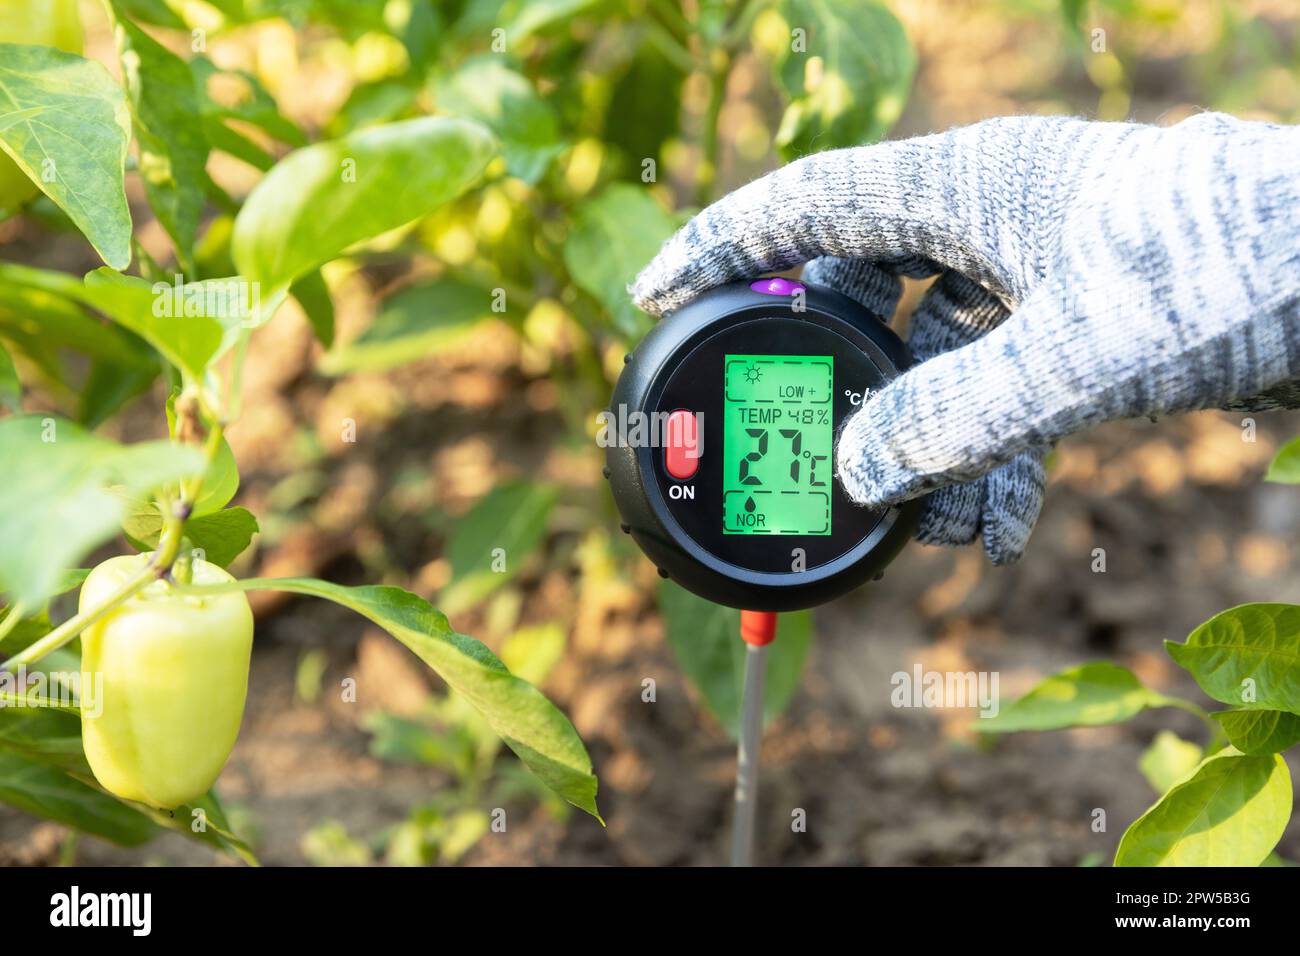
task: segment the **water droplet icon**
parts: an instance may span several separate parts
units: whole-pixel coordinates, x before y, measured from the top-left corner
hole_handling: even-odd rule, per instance
[[[745,511],[753,513],[756,507],[753,497],[748,497],[744,506]]]

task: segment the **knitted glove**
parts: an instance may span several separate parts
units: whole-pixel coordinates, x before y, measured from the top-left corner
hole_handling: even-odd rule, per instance
[[[853,499],[872,506],[894,503],[953,483],[986,477],[983,485],[948,493],[980,498],[982,511],[946,509],[954,527],[924,532],[936,540],[957,540],[958,516],[976,514],[988,545],[990,514],[1026,524],[1019,547],[1037,513],[1036,502],[1018,500],[1043,483],[1031,460],[1061,437],[1102,421],[1215,407],[1257,409],[1297,406],[1300,372],[1300,128],[1240,121],[1220,114],[1201,114],[1170,128],[1037,117],[997,119],[927,137],[812,155],[751,183],[704,210],[670,240],[631,287],[638,306],[659,315],[716,285],[826,256],[873,261],[888,271],[951,270],[992,293],[1007,309],[976,301],[955,276],[940,279],[929,330],[919,334],[924,360],[884,388],[846,423],[837,451],[839,476]]]
[[[1010,564],[1021,557],[1041,508],[1046,479],[1042,451],[1027,451],[980,478],[943,487],[926,497],[916,535],[923,543],[964,546],[982,535],[984,550],[994,565]],[[1010,313],[995,297],[957,272],[945,272],[930,289],[910,317],[908,345],[917,363],[969,343],[1002,322]],[[893,313],[902,291],[896,268],[883,269],[866,260],[823,257],[811,262],[802,272],[805,279],[855,298],[874,313],[887,317]],[[934,267],[914,263],[906,271],[912,275],[929,275]]]

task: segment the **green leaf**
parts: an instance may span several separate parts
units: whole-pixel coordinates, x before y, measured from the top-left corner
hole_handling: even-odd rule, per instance
[[[237,277],[186,283],[178,294],[174,284],[154,283],[103,268],[87,273],[82,299],[148,341],[169,362],[194,380],[202,381],[207,368],[236,341],[242,327],[249,322],[256,298],[246,282]]]
[[[1241,752],[1252,755],[1265,755],[1284,751],[1300,742],[1300,716],[1282,711],[1268,710],[1230,710],[1212,713],[1212,717],[1219,722],[1232,745]]]
[[[491,316],[492,294],[487,290],[448,277],[404,288],[384,302],[376,319],[359,337],[326,356],[321,364],[322,370],[334,374],[363,370],[372,371],[389,369],[426,357],[456,340],[482,320]]]
[[[96,360],[92,364],[79,397],[77,416],[78,423],[92,430],[108,419],[130,400],[146,391],[159,374],[160,366],[155,362],[145,369]],[[148,352],[148,348],[141,343],[141,348]]]
[[[1122,838],[1115,859],[1115,866],[1259,866],[1279,841],[1291,815],[1292,789],[1289,771],[1280,755],[1245,756],[1230,748],[1207,758],[1191,777],[1177,784],[1128,828]]]
[[[203,116],[205,129],[216,127],[229,130],[223,121],[234,120],[252,125],[273,138],[294,147],[306,146],[307,139],[299,127],[280,113],[275,100],[253,73],[240,70],[225,70],[218,67],[204,56],[196,55],[188,62]],[[209,88],[214,77],[219,77],[227,93],[227,102],[219,103],[211,96]],[[232,84],[241,87],[242,94],[230,102],[229,88]]]
[[[466,775],[474,760],[474,740],[460,728],[450,727],[436,731],[425,723],[381,711],[375,711],[366,716],[365,728],[372,736],[370,751],[376,757],[393,762],[429,765],[444,768],[460,776]]]
[[[1004,708],[995,716],[976,720],[973,725],[976,730],[988,733],[1005,733],[1029,730],[1044,731],[1080,726],[1094,726],[1123,722],[1147,708],[1171,706],[1171,699],[1144,687],[1131,671],[1109,662],[1093,662],[1065,670],[1044,680],[1023,697]]]
[[[1300,436],[1285,444],[1277,453],[1271,462],[1263,480],[1273,482],[1291,484],[1300,484]]]
[[[473,507],[457,524],[446,550],[452,571],[450,583],[438,598],[444,613],[456,614],[476,604],[513,578],[545,538],[548,517],[558,495],[557,489],[547,484],[525,481],[499,483]]]
[[[615,330],[628,337],[638,337],[650,327],[650,320],[635,309],[627,292],[627,287],[639,270],[649,262],[676,228],[676,222],[655,200],[647,188],[616,182],[597,197],[580,207],[563,250],[566,265],[577,284],[597,299],[608,310]]]
[[[795,51],[793,42],[784,46],[775,66],[778,84],[789,100],[777,136],[777,144],[787,160],[819,150],[866,144],[881,138],[903,112],[916,68],[916,55],[900,23],[883,3],[872,0],[780,0],[779,9],[790,29],[803,29],[806,51]]]
[[[0,708],[0,750],[18,754],[25,759],[69,772],[90,776],[91,772],[83,752],[79,714],[49,707],[16,706],[8,702]],[[51,628],[48,622],[42,630],[47,633]],[[43,658],[40,668],[47,668],[47,662]],[[58,669],[49,664],[48,672]],[[7,683],[0,690],[8,691]]]
[[[124,846],[138,846],[156,835],[157,829],[149,819],[105,793],[58,770],[14,753],[0,753],[0,801],[40,817],[64,824]]]
[[[1139,760],[1139,769],[1157,793],[1162,794],[1197,767],[1204,753],[1199,745],[1182,739],[1168,730],[1161,730]]]
[[[194,547],[203,551],[203,559],[225,568],[248,547],[254,534],[260,530],[255,517],[243,507],[234,507],[191,518],[185,522],[184,533]],[[137,550],[150,551],[158,547],[162,526],[162,516],[153,505],[147,504],[128,514],[123,523],[123,532]]]
[[[49,384],[54,391],[71,388],[68,382],[68,369],[58,351],[47,342],[36,336],[3,328],[4,311],[0,307],[0,340],[17,355],[25,357],[41,380]]]
[[[237,492],[240,485],[240,477],[236,460],[227,441],[224,437],[220,440],[214,459],[206,470],[201,490],[192,510],[192,516],[199,517],[218,512],[230,502]]]
[[[6,657],[19,652],[54,628],[49,613],[49,602],[58,596],[79,587],[90,573],[90,569],[68,569],[58,572],[54,585],[41,604],[16,607],[22,616],[0,640],[0,645],[4,645]],[[38,665],[28,666],[29,673],[39,670],[43,672],[54,671],[79,672],[79,653],[73,648],[62,648],[44,656]],[[0,617],[13,612],[15,607],[11,604],[0,613]],[[0,678],[0,688],[3,688],[3,678]]]
[[[733,738],[737,735],[740,717],[746,647],[740,637],[740,612],[699,598],[670,581],[662,581],[657,594],[669,643],[679,663],[701,695],[707,707]],[[811,612],[803,611],[780,614],[777,638],[769,647],[763,709],[765,720],[771,720],[785,709],[800,684],[812,633]]]
[[[390,80],[383,80],[378,82],[361,84],[354,87],[345,103],[330,121],[327,128],[331,136],[339,136],[351,131],[396,120],[401,117],[415,104],[419,91],[408,84]]]
[[[182,269],[192,269],[193,249],[205,200],[206,166],[209,150],[200,115],[200,105],[189,65],[120,14],[122,0],[114,0],[118,51],[132,112],[139,151],[139,169],[151,208],[173,240]]]
[[[1193,630],[1184,644],[1166,641],[1166,649],[1177,663],[1189,671],[1205,693],[1215,700],[1243,709],[1274,709],[1300,715],[1300,605],[1262,603],[1242,605],[1219,613]]]
[[[563,20],[567,20],[595,5],[598,0],[518,0],[506,4],[503,12],[507,25],[505,29],[507,42],[514,44]]]
[[[158,26],[188,31],[189,27],[167,4],[164,0],[114,0],[114,6],[135,21],[148,23]]]
[[[443,13],[430,3],[412,4],[406,18],[395,23],[390,19],[387,23],[406,48],[412,75],[424,74],[435,60],[447,26]],[[454,16],[456,11],[452,10],[450,14]]]
[[[13,412],[19,411],[22,398],[22,387],[12,358],[7,350],[0,343],[0,407]]]
[[[31,812],[126,845],[135,845],[156,835],[154,824],[207,844],[255,865],[257,861],[247,846],[231,830],[214,792],[192,805],[165,812],[113,796],[99,787],[83,754],[80,715],[52,708],[0,707],[0,799]],[[207,817],[205,830],[193,827],[195,807],[202,808]],[[16,798],[5,795],[5,785],[18,785]],[[75,656],[70,663],[58,666],[80,673]],[[16,780],[8,779],[11,766],[22,767]],[[42,659],[42,668],[55,655]],[[48,809],[43,805],[46,800],[52,801]],[[21,764],[10,764],[11,756]],[[139,839],[122,835],[139,834]],[[83,578],[87,572],[74,572]]]
[[[185,533],[196,547],[204,551],[205,560],[226,567],[250,545],[252,537],[260,530],[256,518],[242,506],[225,509],[211,514],[192,518],[185,524]]]
[[[259,866],[258,860],[246,842],[233,831],[214,790],[210,790],[206,796],[190,805],[179,807],[172,811],[162,811],[143,804],[126,801],[122,802],[159,826],[229,854],[252,866]],[[199,819],[201,815],[195,811],[202,811],[203,822],[200,829]]]
[[[124,167],[131,130],[129,112],[123,92],[101,64],[50,47],[0,44],[0,147],[65,212],[109,266],[122,270],[130,263],[131,220],[124,190]]]
[[[445,616],[421,598],[402,589],[388,586],[346,587],[311,579],[249,579],[232,585],[242,590],[261,589],[281,590],[331,600],[355,611],[396,637],[433,669],[453,690],[468,700],[506,743],[547,786],[570,803],[600,819],[595,802],[597,783],[584,745],[568,719],[535,687],[512,674],[483,643],[452,630]]]
[[[142,371],[157,373],[159,367],[156,357],[139,339],[120,328],[90,315],[78,303],[86,299],[85,287],[76,277],[63,273],[31,268],[11,263],[0,263],[0,333],[24,338],[31,337],[49,345],[72,348],[95,359]]]
[[[556,115],[524,76],[505,65],[498,54],[485,54],[468,60],[454,73],[441,79],[437,87],[438,102],[444,112],[478,121],[489,127],[500,138],[508,172],[532,185],[542,177],[550,163],[564,149]]]
[[[331,347],[334,341],[335,317],[332,299],[329,290],[319,269],[304,274],[291,285],[290,292],[302,309],[318,341],[327,349]]]
[[[204,116],[202,122],[205,135],[212,149],[218,150],[236,158],[261,171],[268,172],[275,164],[275,158],[247,137],[218,120],[209,116]]]
[[[253,190],[236,219],[232,249],[240,274],[263,285],[263,296],[286,287],[300,276],[353,245],[413,221],[466,191],[478,178],[497,148],[488,130],[471,121],[436,117],[424,117],[360,130],[338,140],[307,146],[282,159]]]
[[[344,824],[335,820],[327,820],[315,825],[303,835],[300,845],[304,857],[314,866],[326,867],[345,866],[354,867],[370,865],[373,861],[371,852],[365,844],[349,835]]]
[[[502,644],[500,656],[511,672],[533,684],[540,685],[563,656],[566,644],[564,628],[554,622],[520,629],[511,634]]]
[[[641,162],[646,159],[661,159],[661,148],[667,140],[679,134],[681,89],[687,75],[679,65],[667,56],[654,43],[642,41],[638,45],[635,55],[627,70],[614,86],[609,107],[606,111],[604,139],[620,148],[630,164],[627,175],[639,178],[642,172]]]
[[[0,420],[0,445],[5,455],[5,481],[0,486],[0,589],[29,606],[36,606],[57,586],[62,569],[76,565],[85,554],[115,534],[124,511],[123,497],[107,489],[109,485],[121,485],[127,494],[139,496],[165,483],[197,474],[203,467],[201,454],[195,449],[162,442],[147,442],[124,446],[89,434],[70,422],[47,417],[21,416]]]

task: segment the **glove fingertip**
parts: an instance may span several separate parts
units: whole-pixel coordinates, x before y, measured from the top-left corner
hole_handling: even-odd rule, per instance
[[[960,546],[972,543],[977,537],[980,530],[982,507],[986,494],[984,486],[985,479],[978,479],[970,482],[946,486],[934,492],[925,500],[915,537],[922,543],[946,546]]]
[[[1041,454],[1035,451],[1022,453],[986,477],[983,511],[983,544],[986,554],[995,566],[1004,566],[1017,562],[1023,555],[1034,526],[1041,512],[1046,483],[1046,473]]]
[[[850,297],[879,316],[887,320],[894,312],[902,291],[901,281],[878,266],[866,260],[823,256],[813,260],[804,266],[802,276],[805,281],[832,289]]]

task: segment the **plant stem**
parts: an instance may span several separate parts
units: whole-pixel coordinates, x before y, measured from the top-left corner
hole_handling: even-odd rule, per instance
[[[1182,710],[1197,716],[1208,729],[1211,736],[1211,745],[1221,740],[1223,736],[1220,725],[1204,709],[1193,703],[1180,698],[1168,697],[1165,700],[1166,706]]]
[[[4,640],[24,616],[25,610],[21,602],[15,602],[7,611],[4,617],[0,619],[0,642],[1,644]]]
[[[149,584],[158,577],[152,561],[120,589],[90,610],[76,614],[17,654],[0,664],[0,671],[11,671],[34,662],[72,641],[86,628],[92,625]]]
[[[58,710],[69,713],[76,714],[81,713],[76,705],[62,704],[49,698],[36,695],[28,695],[11,692],[0,692],[0,709],[15,707],[27,707]]]
[[[651,21],[645,25],[647,39],[680,69],[688,73],[696,69],[698,65],[691,52],[676,39],[671,32],[657,22]]]
[[[722,45],[729,50],[735,50],[744,45],[755,20],[760,12],[770,6],[769,0],[749,0],[737,16],[733,18],[722,39]]]
[[[251,329],[243,328],[235,346],[227,392],[222,403],[223,413],[223,421],[229,422],[238,418],[242,404],[242,371],[252,333]]]
[[[661,15],[667,27],[677,39],[682,40],[688,39],[694,31],[692,25],[681,12],[674,0],[652,0],[650,6]]]
[[[76,857],[79,839],[79,834],[77,830],[69,830],[62,842],[59,853],[58,866],[67,867],[76,865]]]

